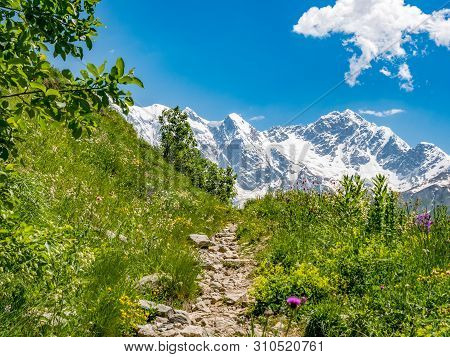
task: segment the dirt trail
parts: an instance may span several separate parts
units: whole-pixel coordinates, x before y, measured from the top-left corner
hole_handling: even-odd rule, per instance
[[[246,306],[248,301],[247,292],[251,282],[250,275],[254,267],[254,261],[242,258],[236,235],[236,226],[231,224],[226,227],[223,231],[214,235],[211,239],[212,245],[205,249],[200,249],[200,254],[204,267],[204,272],[200,284],[202,293],[193,307],[192,317],[195,322],[203,326],[209,336],[228,336],[247,335],[249,327],[244,315]]]
[[[250,324],[245,315],[245,311],[248,301],[247,291],[251,283],[250,275],[255,266],[253,259],[243,259],[236,237],[236,225],[230,223],[225,229],[210,238],[204,235],[191,235],[190,238],[198,249],[203,268],[202,274],[199,278],[200,282],[201,293],[195,302],[186,311],[176,310],[161,304],[157,305],[148,301],[141,301],[141,307],[156,310],[157,318],[149,324],[141,326],[138,333],[142,336],[245,336],[249,335]]]

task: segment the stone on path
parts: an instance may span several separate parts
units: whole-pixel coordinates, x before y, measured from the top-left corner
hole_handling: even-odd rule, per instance
[[[208,236],[200,234],[190,234],[189,237],[191,241],[193,241],[198,248],[206,248],[212,245],[213,245],[213,243],[208,237]]]
[[[247,296],[246,292],[232,292],[225,294],[225,302],[229,304],[245,304],[247,301]]]
[[[180,332],[181,335],[187,337],[205,337],[206,335],[206,331],[202,328],[203,327],[190,325],[185,327]]]
[[[147,324],[145,325],[138,325],[138,336],[143,337],[154,337],[158,335],[151,324]]]
[[[187,312],[180,310],[175,310],[175,313],[171,316],[169,317],[169,321],[173,323],[188,324],[192,323],[191,322],[189,315]]]
[[[157,316],[164,317],[168,317],[173,316],[175,312],[172,307],[165,305],[161,304],[157,304],[151,301],[143,300],[139,300],[139,306],[145,310],[155,310],[156,317]]]

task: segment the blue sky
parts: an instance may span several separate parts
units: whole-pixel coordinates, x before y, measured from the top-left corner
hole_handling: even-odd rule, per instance
[[[98,64],[107,59],[112,63],[117,56],[122,56],[128,66],[136,67],[136,73],[145,83],[146,89],[133,89],[136,103],[142,107],[156,103],[191,107],[200,115],[210,120],[222,120],[228,113],[237,112],[247,119],[257,117],[252,124],[260,130],[276,125],[282,125],[294,118],[295,125],[308,123],[333,110],[345,109],[383,111],[395,108],[405,111],[388,117],[364,116],[370,121],[390,127],[411,145],[423,141],[434,142],[448,153],[450,149],[449,135],[450,131],[450,52],[445,46],[438,46],[425,35],[417,38],[420,51],[425,49],[427,53],[408,57],[408,65],[414,77],[414,91],[408,92],[400,89],[398,80],[384,76],[379,71],[386,63],[379,61],[358,77],[360,84],[352,87],[344,83],[300,116],[295,116],[328,90],[344,79],[344,73],[348,71],[350,54],[341,42],[350,36],[335,34],[323,39],[303,36],[292,31],[300,16],[313,6],[334,5],[335,1],[311,0],[250,0],[207,1],[105,0],[99,4],[97,14],[107,27],[101,30],[91,53],[85,59]],[[432,0],[422,1],[405,1],[416,6],[429,14],[443,5],[443,1]],[[72,67],[80,67],[75,63],[68,63]]]

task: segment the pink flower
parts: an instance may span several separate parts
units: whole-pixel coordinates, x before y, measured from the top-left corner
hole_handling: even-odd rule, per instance
[[[307,301],[308,300],[306,296],[301,296],[303,297],[299,298],[296,296],[290,296],[286,301],[288,305],[292,308],[296,308],[299,306],[304,305]]]
[[[302,304],[301,299],[296,296],[290,296],[286,301],[289,306],[293,308],[295,308]]]

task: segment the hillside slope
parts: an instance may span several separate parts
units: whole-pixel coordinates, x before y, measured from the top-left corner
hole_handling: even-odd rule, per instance
[[[0,260],[15,263],[5,265],[0,282],[0,335],[60,335],[112,335],[116,336],[133,334],[133,328],[145,318],[136,302],[139,297],[168,302],[178,307],[197,294],[196,277],[200,269],[196,253],[186,240],[188,234],[201,232],[208,234],[218,231],[230,214],[230,208],[209,195],[193,187],[188,178],[179,174],[161,158],[160,154],[137,136],[131,125],[127,123],[113,110],[94,117],[99,126],[91,136],[75,141],[67,130],[56,124],[41,128],[31,124],[23,135],[18,149],[23,162],[11,179],[10,186],[16,195],[15,221],[21,223],[11,228],[15,233],[0,250]],[[157,274],[160,278],[155,287],[145,290],[135,288],[138,280],[150,274]]]

